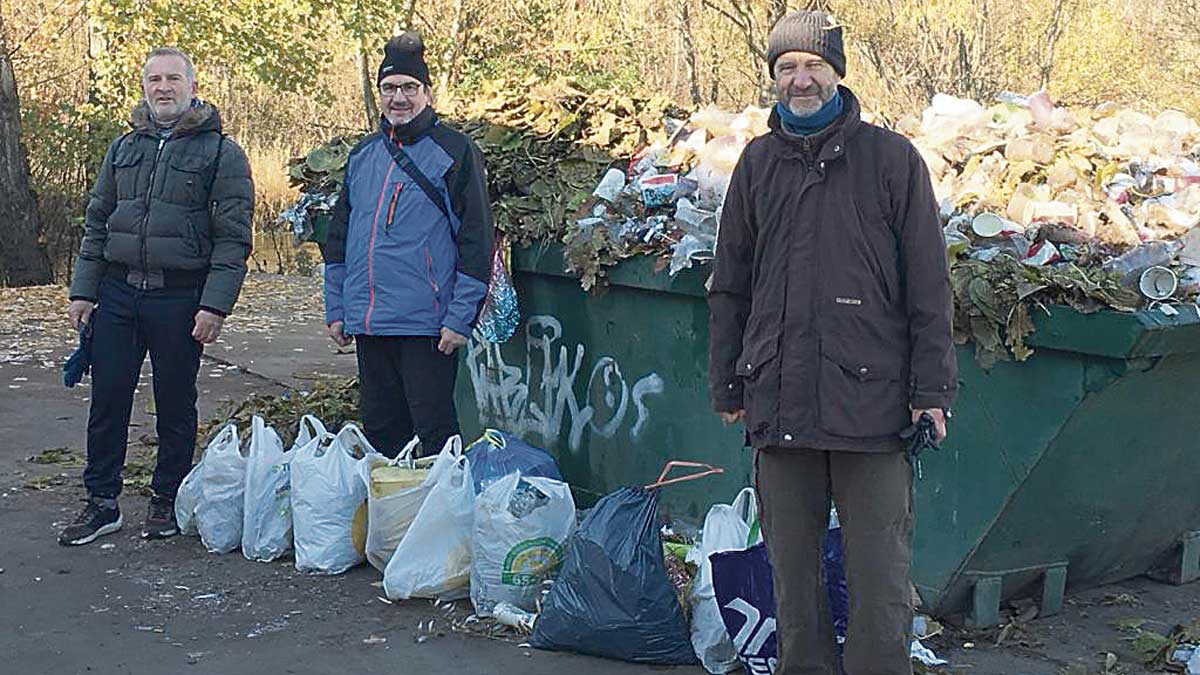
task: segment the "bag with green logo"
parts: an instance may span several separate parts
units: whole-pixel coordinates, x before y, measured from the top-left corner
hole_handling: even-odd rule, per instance
[[[490,484],[476,499],[470,588],[472,601],[479,616],[491,616],[493,608],[502,601],[533,612],[543,582],[556,576],[563,559],[563,546],[575,526],[575,505],[568,484],[557,480],[534,476],[523,476],[516,470]]]

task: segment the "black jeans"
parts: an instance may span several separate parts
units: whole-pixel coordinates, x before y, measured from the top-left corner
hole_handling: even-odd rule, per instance
[[[121,492],[132,404],[142,365],[148,351],[153,369],[153,389],[157,412],[156,427],[159,445],[151,486],[155,493],[173,497],[192,464],[197,434],[196,383],[202,348],[191,336],[200,296],[199,288],[171,288],[141,290],[108,276],[101,282],[99,302],[92,316],[93,336],[92,388],[87,433],[87,464],[82,478],[90,496],[115,497]]]
[[[453,395],[458,363],[458,352],[448,357],[437,350],[438,337],[378,336],[357,335],[355,339],[360,383],[360,406],[364,432],[376,450],[389,457],[395,457],[415,434],[421,438],[420,456],[436,454],[450,437],[460,432]]]

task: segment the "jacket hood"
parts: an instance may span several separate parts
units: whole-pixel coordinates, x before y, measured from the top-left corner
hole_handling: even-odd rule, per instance
[[[175,125],[174,134],[179,136],[211,131],[221,133],[223,126],[219,111],[211,104],[205,101],[199,101],[199,105],[195,105],[187,110]],[[134,131],[149,135],[158,135],[158,128],[152,117],[148,103],[144,99],[131,112],[130,125]]]

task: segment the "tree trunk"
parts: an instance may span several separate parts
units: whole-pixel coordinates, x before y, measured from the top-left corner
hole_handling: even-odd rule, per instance
[[[368,131],[374,129],[378,123],[380,116],[380,112],[375,97],[375,83],[371,73],[367,47],[360,41],[359,50],[362,93],[366,118],[366,127]]]
[[[696,59],[696,49],[692,32],[690,9],[691,0],[679,0],[677,7],[677,19],[686,71],[691,101],[694,106],[698,106],[702,103]]]
[[[1044,47],[1040,69],[1040,89],[1047,90],[1050,84],[1057,44],[1062,34],[1064,27],[1065,0],[1057,0],[1053,8],[1048,27],[1045,34]]]
[[[27,286],[51,283],[52,279],[50,267],[44,251],[40,243],[36,199],[31,187],[27,154],[21,142],[20,108],[15,77],[4,33],[3,19],[0,17],[0,286]]]
[[[416,16],[417,0],[407,0],[404,13],[404,25],[406,30],[416,30],[416,26],[414,24]]]
[[[455,0],[453,20],[447,45],[441,59],[441,71],[438,84],[438,92],[439,98],[446,98],[451,88],[456,82],[459,57],[461,53],[467,19],[466,15],[467,11],[465,0]]]
[[[774,27],[776,23],[786,15],[788,9],[786,0],[770,0],[768,7],[767,20],[765,26],[768,32]]]

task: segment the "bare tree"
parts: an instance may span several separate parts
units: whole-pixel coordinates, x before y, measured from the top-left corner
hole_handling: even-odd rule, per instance
[[[1049,87],[1053,66],[1056,47],[1065,27],[1065,20],[1067,0],[1056,0],[1051,15],[1045,34],[1044,45],[1040,67],[1040,88],[1044,90]]]
[[[765,33],[761,26],[762,20],[758,15],[757,9],[750,0],[703,0],[704,5],[718,14],[736,27],[740,33],[751,62],[755,64],[765,63],[766,53]],[[762,66],[755,68],[753,79],[754,89],[757,93],[756,100],[759,105],[765,105],[770,95],[770,91],[765,80],[765,72]]]
[[[409,30],[415,30],[414,22],[417,12],[417,0],[406,0],[404,15],[404,26]]]
[[[45,284],[52,280],[50,266],[39,240],[39,227],[35,196],[30,184],[30,175],[27,153],[21,141],[21,120],[17,85],[6,38],[4,19],[0,15],[0,284],[8,286],[23,286]]]
[[[692,31],[691,22],[690,0],[678,0],[676,7],[676,20],[682,46],[682,50],[691,101],[696,107],[702,103],[696,59],[696,47]]]
[[[375,96],[376,84],[371,72],[368,49],[364,40],[360,40],[358,52],[359,52],[360,70],[362,92],[367,124],[366,129],[370,130],[378,124],[380,112]]]

